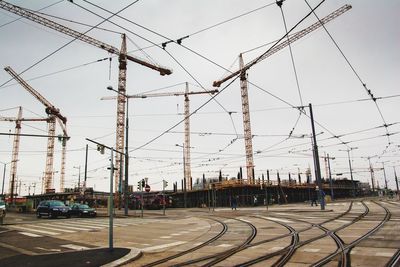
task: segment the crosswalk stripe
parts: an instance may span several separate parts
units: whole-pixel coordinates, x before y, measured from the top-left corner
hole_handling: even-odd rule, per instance
[[[61,247],[63,247],[75,250],[81,250],[90,249],[87,247],[82,246],[71,244],[64,244],[66,245],[61,245]]]
[[[94,225],[94,224],[96,225],[103,226],[107,226],[110,224],[107,222],[102,223],[97,222],[81,221],[79,221],[79,223],[84,224]],[[129,226],[125,224],[113,223],[114,226]]]
[[[86,225],[78,223],[73,222],[69,223],[63,223],[59,222],[61,223],[57,223],[57,225],[65,225],[69,227],[81,228],[92,229],[103,229],[106,227],[100,226],[90,225]]]
[[[61,233],[59,233],[48,231],[34,229],[18,226],[12,225],[14,226],[10,226],[10,228],[20,230],[32,232],[36,232],[41,233],[47,235],[57,235]]]
[[[53,230],[54,230],[67,233],[73,233],[77,231],[75,231],[69,230],[56,228],[52,227],[50,227],[52,231]],[[44,229],[43,228],[47,230],[49,229],[49,226],[34,225],[30,225],[30,229],[31,227],[36,228],[40,228]],[[51,224],[50,226],[52,226]]]
[[[39,235],[27,232],[17,232],[20,234],[32,237],[41,237],[43,236]]]

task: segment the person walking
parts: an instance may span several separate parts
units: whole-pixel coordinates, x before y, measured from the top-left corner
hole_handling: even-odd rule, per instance
[[[232,197],[231,202],[231,206],[232,210],[237,210],[237,199],[234,195],[234,197]]]
[[[312,207],[315,203],[315,206],[318,206],[317,201],[317,191],[315,191],[312,193],[312,198],[311,205]]]

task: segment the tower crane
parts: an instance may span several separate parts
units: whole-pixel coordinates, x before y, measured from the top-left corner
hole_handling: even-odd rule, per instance
[[[125,102],[126,100],[124,96],[126,91],[126,82],[127,60],[131,61],[159,72],[162,76],[172,74],[171,70],[148,62],[133,56],[127,55],[126,42],[126,38],[125,34],[122,34],[122,42],[120,51],[117,48],[93,38],[87,35],[74,30],[36,14],[26,9],[6,2],[2,0],[0,0],[0,8],[35,22],[59,32],[63,33],[72,37],[104,50],[112,54],[118,55],[119,59],[119,68],[118,89],[119,95],[117,99],[116,146],[116,150],[123,153],[124,149],[124,128],[125,124],[124,120],[125,114]],[[116,191],[119,187],[120,167],[115,172],[114,181]],[[116,152],[115,159],[115,166],[123,166],[123,157]]]
[[[254,183],[254,166],[253,157],[252,140],[248,97],[247,76],[247,72],[251,67],[296,41],[315,30],[344,13],[352,8],[351,5],[344,5],[319,21],[300,31],[291,35],[284,41],[274,46],[273,46],[264,53],[246,64],[244,64],[242,54],[239,55],[239,62],[240,66],[238,70],[233,72],[220,80],[212,82],[214,87],[220,87],[225,82],[239,75],[240,77],[240,81],[242,105],[244,132],[245,145],[246,159],[247,179],[249,183]]]
[[[19,151],[20,138],[21,128],[22,121],[44,121],[48,122],[52,119],[46,118],[22,118],[22,107],[19,107],[18,113],[17,117],[0,117],[0,121],[4,121],[15,122],[16,124],[15,129],[15,133],[13,143],[12,157],[11,164],[10,176],[9,189],[9,193],[11,200],[11,202],[13,202],[14,196],[14,192],[16,188],[17,180],[17,166]]]
[[[189,91],[189,86],[187,81],[185,84],[185,92],[176,92],[154,93],[129,95],[127,95],[127,98],[143,98],[154,97],[175,96],[179,96],[184,95],[184,113],[185,117],[184,122],[184,144],[183,148],[184,152],[184,176],[186,184],[186,189],[191,191],[192,187],[191,177],[190,154],[190,114],[189,95],[208,94],[213,94],[218,92],[218,90],[191,91]],[[113,96],[109,97],[102,97],[101,100],[108,100],[115,99],[117,96]]]
[[[48,128],[49,136],[48,140],[46,160],[45,177],[45,189],[52,189],[53,173],[54,145],[55,125],[57,120],[61,127],[63,131],[63,136],[59,138],[62,142],[61,170],[60,183],[60,189],[63,191],[65,175],[65,168],[66,146],[66,142],[69,138],[67,133],[66,126],[67,118],[63,116],[60,112],[60,110],[53,105],[37,91],[34,89],[19,76],[10,66],[5,67],[5,71],[9,73],[11,77],[16,80],[19,84],[31,94],[45,106],[45,111],[49,118],[48,123]]]

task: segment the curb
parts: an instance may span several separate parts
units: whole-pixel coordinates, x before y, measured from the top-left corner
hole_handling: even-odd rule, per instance
[[[128,254],[121,258],[112,262],[111,262],[101,266],[104,267],[115,267],[120,266],[124,264],[126,264],[139,258],[142,256],[142,251],[136,248],[130,248],[131,251]]]

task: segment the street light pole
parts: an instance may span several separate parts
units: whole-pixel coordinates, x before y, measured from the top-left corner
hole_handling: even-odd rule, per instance
[[[323,192],[321,178],[320,167],[318,151],[315,129],[312,107],[311,103],[309,103],[310,116],[312,129],[312,133],[314,157],[315,170],[316,178],[319,189],[319,194],[318,194],[320,201],[321,206],[321,210],[325,210],[325,204],[324,197],[322,193]]]
[[[397,192],[397,199],[399,199],[399,189],[398,178],[396,172],[395,166],[393,166],[394,171],[394,175],[396,184]]]
[[[127,95],[120,92],[112,88],[114,87],[108,85],[107,89],[115,92],[125,97],[126,101],[126,105],[125,120],[126,120],[125,125],[125,171],[124,192],[124,215],[128,216],[128,199],[129,201],[128,194],[128,190],[129,184],[128,180],[129,176],[128,174],[129,164],[128,144],[129,128],[129,98]]]
[[[334,157],[330,158],[329,155],[330,154],[327,154],[328,166],[329,175],[330,183],[331,198],[332,202],[334,200],[334,196],[333,187],[332,178],[330,164],[330,159],[334,160],[335,159]]]

